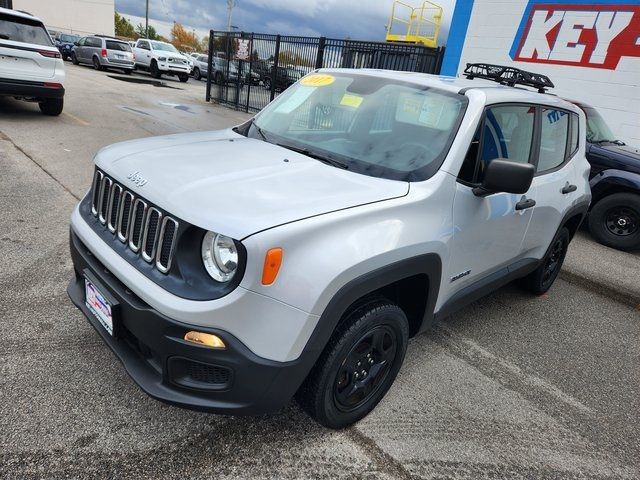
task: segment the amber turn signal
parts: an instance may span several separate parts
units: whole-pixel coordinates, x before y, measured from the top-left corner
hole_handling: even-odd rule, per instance
[[[190,331],[185,334],[184,339],[185,341],[212,348],[217,349],[225,349],[226,347],[222,339],[215,335],[202,332]]]
[[[262,280],[262,284],[266,286],[273,284],[275,281],[277,276],[282,262],[283,252],[282,248],[272,248],[266,253],[263,271]]]

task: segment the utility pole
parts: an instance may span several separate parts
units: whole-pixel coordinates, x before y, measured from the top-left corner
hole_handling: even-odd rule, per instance
[[[148,40],[149,36],[149,0],[146,0],[146,7],[145,26],[145,36]]]
[[[231,32],[232,30],[232,24],[231,26],[232,19],[232,15],[233,9],[236,5],[236,0],[227,0],[227,32]]]

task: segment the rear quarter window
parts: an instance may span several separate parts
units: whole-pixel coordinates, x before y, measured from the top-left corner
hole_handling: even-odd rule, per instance
[[[107,40],[106,43],[106,49],[110,50],[123,51],[130,52],[131,48],[129,44],[121,42]]]
[[[25,18],[16,17],[11,15],[0,14],[0,40],[9,40],[17,42],[27,43],[46,46],[52,46],[53,44],[49,35],[42,23],[33,21]]]

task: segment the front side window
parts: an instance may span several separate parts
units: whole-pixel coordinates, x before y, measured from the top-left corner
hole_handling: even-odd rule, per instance
[[[377,77],[340,72],[328,74],[323,73],[310,75],[288,89],[258,115],[254,124],[260,129],[255,135],[288,148],[302,150],[308,155],[331,161],[338,160],[344,168],[368,175],[410,181],[424,180],[435,173],[444,159],[456,133],[467,104],[467,97],[425,86]]]
[[[564,163],[566,157],[567,141],[569,130],[569,113],[562,111],[543,107],[541,119],[541,130],[540,147],[537,171],[542,172],[556,168]]]
[[[8,40],[45,46],[53,46],[51,38],[42,23],[36,22],[26,18],[16,17],[12,15],[8,15],[0,14],[0,40]]]
[[[162,42],[152,41],[151,43],[154,50],[171,52],[175,53],[179,53],[178,51],[173,45],[164,43]]]

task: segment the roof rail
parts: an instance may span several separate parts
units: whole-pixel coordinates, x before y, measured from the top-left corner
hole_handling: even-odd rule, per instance
[[[555,86],[551,80],[545,75],[529,72],[512,67],[480,63],[468,63],[463,74],[469,79],[480,78],[490,80],[508,86],[522,85],[536,88],[539,93],[545,93],[548,88],[554,88]]]

